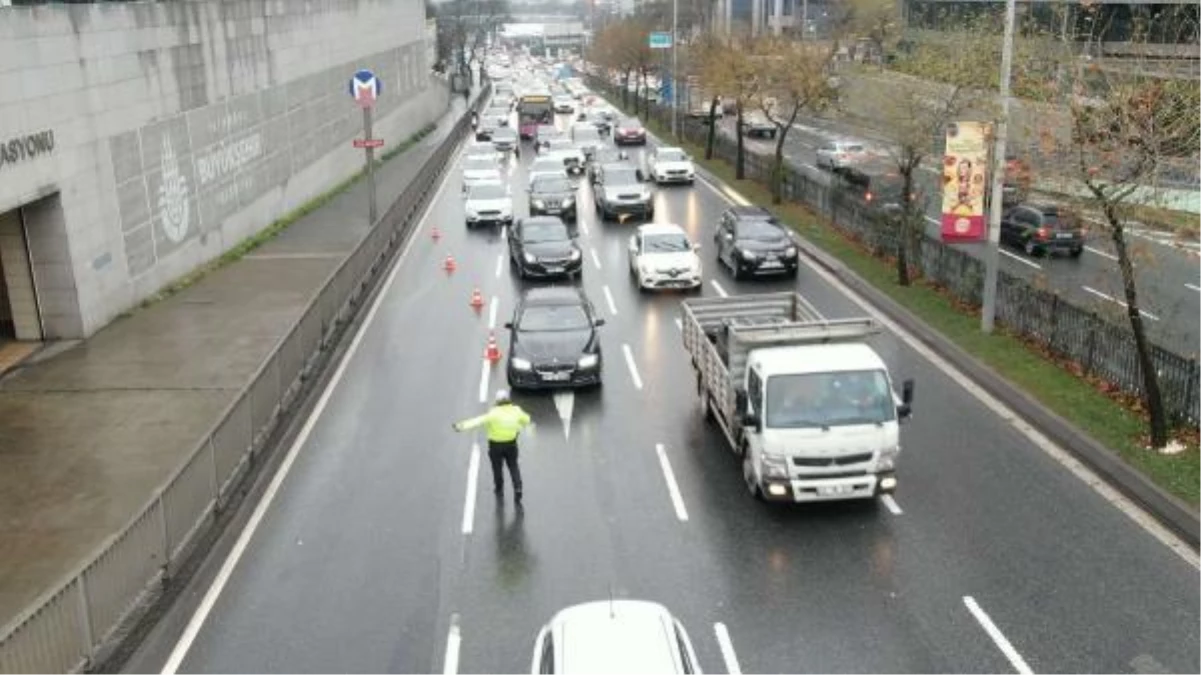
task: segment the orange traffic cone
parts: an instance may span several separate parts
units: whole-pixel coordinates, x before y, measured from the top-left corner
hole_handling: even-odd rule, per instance
[[[432,229],[431,234],[432,239],[436,242],[440,239],[441,235],[439,228],[435,225]]]
[[[488,340],[484,356],[489,361],[494,364],[498,362],[501,357],[501,353],[497,344],[494,332],[490,331]]]
[[[476,286],[472,293],[470,301],[470,306],[478,312],[484,307],[484,301],[480,289]]]
[[[445,260],[443,267],[446,272],[450,273],[454,272],[456,268],[456,264],[454,260],[453,256],[448,254]]]

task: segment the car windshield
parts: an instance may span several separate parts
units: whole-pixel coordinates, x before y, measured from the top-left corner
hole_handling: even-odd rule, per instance
[[[1063,230],[1067,230],[1074,229],[1076,226],[1074,218],[1072,214],[1064,212],[1044,212],[1043,220],[1046,226],[1054,229]]]
[[[645,236],[643,241],[646,252],[651,253],[666,253],[685,252],[693,250],[689,241],[683,234],[655,234]]]
[[[577,128],[573,130],[573,138],[577,143],[584,142],[592,142],[600,140],[600,136],[596,129],[591,127],[584,127],[582,128]]]
[[[534,193],[554,193],[569,192],[573,189],[570,181],[565,178],[558,176],[539,176],[534,180],[533,189]]]
[[[522,227],[521,234],[522,240],[526,243],[542,243],[564,241],[570,238],[565,225],[555,222],[539,222],[533,223],[527,222]]]
[[[641,124],[636,120],[624,120],[619,126],[624,129],[631,130],[636,130],[641,129]]]
[[[767,380],[765,425],[769,428],[810,428],[881,423],[893,420],[896,413],[887,378],[883,371],[862,371],[770,376]]]
[[[496,184],[485,184],[473,186],[469,192],[469,199],[474,200],[489,200],[502,199],[506,198],[508,194],[505,186]]]
[[[677,149],[663,149],[658,152],[657,156],[659,161],[674,162],[679,162],[686,161],[687,158],[685,153],[681,150]]]
[[[863,152],[864,149],[862,145],[852,144],[847,144],[840,147],[841,151],[850,153],[854,153]]]
[[[571,304],[541,305],[527,306],[522,313],[517,324],[518,332],[554,332],[587,330],[590,326],[587,315],[582,306]]]
[[[507,138],[511,139],[516,137],[516,132],[507,127],[499,127],[494,134],[493,139],[496,140]]]
[[[605,185],[632,185],[638,182],[638,169],[623,167],[619,168],[610,168],[604,169],[604,181]]]
[[[771,241],[778,239],[782,236],[781,230],[769,220],[750,219],[739,222],[737,226],[737,238],[741,240]]]
[[[573,145],[570,140],[563,138],[552,138],[549,142],[549,148],[553,150],[563,150],[572,149]]]
[[[496,170],[497,168],[495,161],[489,158],[474,156],[468,156],[463,163],[464,170]]]

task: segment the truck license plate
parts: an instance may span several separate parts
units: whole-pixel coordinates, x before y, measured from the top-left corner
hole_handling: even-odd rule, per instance
[[[822,486],[817,489],[819,495],[827,496],[848,494],[854,491],[854,486],[848,485],[831,485],[829,486]]]

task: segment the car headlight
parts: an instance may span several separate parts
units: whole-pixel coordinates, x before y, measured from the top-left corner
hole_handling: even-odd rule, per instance
[[[532,365],[530,361],[520,357],[512,357],[510,361],[511,364],[514,369],[526,371],[531,369]]]
[[[797,256],[797,249],[794,245],[789,247],[784,250],[784,256],[789,258]]]
[[[562,207],[568,207],[574,205],[574,197],[566,197],[562,202]]]
[[[756,252],[742,249],[739,249],[738,252],[741,257],[746,260],[753,260],[757,259],[758,255]]]
[[[763,476],[770,478],[787,478],[788,474],[786,458],[761,455],[761,465]]]
[[[596,367],[599,361],[599,356],[595,354],[586,354],[579,359],[577,363],[577,367],[585,369]]]
[[[528,263],[532,264],[532,263],[536,262],[537,258],[532,254],[527,252],[528,253],[524,253],[524,260]]]
[[[572,249],[570,256],[571,260],[579,260],[582,255],[580,249]]]
[[[545,204],[544,200],[538,199],[532,199],[531,202],[531,206],[538,208],[544,208]]]

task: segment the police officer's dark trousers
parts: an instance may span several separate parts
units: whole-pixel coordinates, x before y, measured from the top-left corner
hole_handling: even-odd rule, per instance
[[[491,466],[495,491],[499,492],[503,490],[503,467],[507,466],[515,493],[520,494],[523,488],[521,473],[518,463],[518,449],[517,440],[511,441],[489,441],[489,450],[488,454]]]

